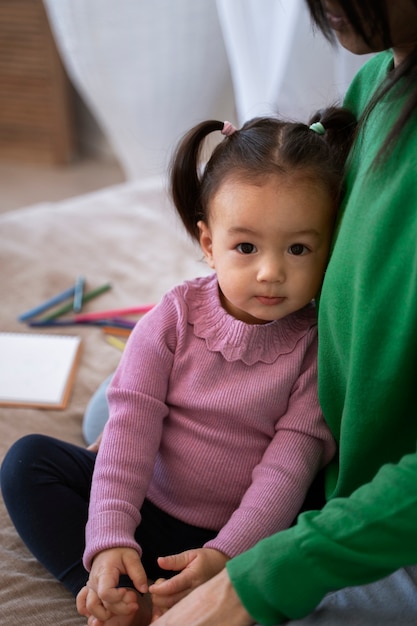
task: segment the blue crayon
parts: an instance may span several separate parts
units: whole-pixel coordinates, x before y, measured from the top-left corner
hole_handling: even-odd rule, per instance
[[[68,299],[73,297],[75,292],[75,286],[70,288],[55,296],[41,304],[22,314],[18,318],[19,321],[24,321],[32,318],[36,316],[50,308]]]
[[[78,276],[74,289],[73,311],[78,314],[82,310],[84,290],[85,282],[85,278],[82,276]]]

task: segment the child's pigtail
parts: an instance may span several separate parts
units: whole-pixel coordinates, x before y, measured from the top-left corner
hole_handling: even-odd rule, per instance
[[[348,109],[340,107],[331,107],[318,111],[311,119],[309,123],[310,130],[322,135],[324,140],[328,145],[332,155],[336,169],[342,171],[347,157],[355,136],[357,121],[355,117]]]
[[[208,220],[201,202],[201,153],[204,141],[209,134],[214,131],[222,131],[224,123],[216,120],[208,120],[197,125],[186,134],[178,146],[172,158],[170,174],[170,190],[173,201],[179,215],[187,231],[193,239],[199,241],[199,230],[196,223],[200,220]]]

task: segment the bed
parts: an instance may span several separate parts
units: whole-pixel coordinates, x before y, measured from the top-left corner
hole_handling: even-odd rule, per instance
[[[40,204],[0,215],[0,236],[1,298],[0,331],[32,332],[36,330],[16,320],[19,314],[72,285],[79,274],[85,275],[88,287],[93,288],[108,281],[112,283],[111,290],[85,305],[86,311],[99,310],[157,302],[164,292],[179,281],[208,271],[199,251],[184,233],[167,196],[162,179],[156,178],[143,182],[125,183],[80,197],[52,204]],[[70,626],[85,624],[85,619],[77,614],[72,596],[34,559],[18,537],[1,500],[0,505],[0,624],[30,624],[36,626],[63,624]],[[65,410],[45,410],[26,408],[0,408],[0,454],[2,459],[11,444],[26,433],[44,433],[83,445],[82,420],[87,402],[102,380],[115,369],[122,353],[107,342],[101,328],[72,326],[61,329],[42,329],[35,332],[54,332],[80,335],[82,339],[82,353],[69,404]]]

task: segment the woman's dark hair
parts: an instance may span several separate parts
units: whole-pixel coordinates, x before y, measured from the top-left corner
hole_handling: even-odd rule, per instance
[[[387,78],[371,99],[368,106],[364,112],[361,122],[365,120],[379,100],[385,96],[402,78],[402,89],[408,93],[400,115],[386,139],[377,160],[392,146],[408,121],[415,112],[417,107],[417,45],[415,50],[405,58],[403,62],[391,72]],[[386,49],[390,48],[393,44],[391,36],[387,9],[388,3],[395,0],[337,0],[356,33],[372,48],[372,41],[376,35]],[[334,43],[336,38],[328,22],[323,0],[306,0],[313,20],[330,42]],[[415,4],[417,8],[417,0],[413,0]]]
[[[336,202],[339,197],[346,158],[352,142],[357,122],[351,113],[344,108],[332,107],[316,113],[308,124],[288,122],[268,117],[255,118],[245,123],[241,129],[226,137],[215,147],[206,165],[202,169],[202,153],[206,138],[214,131],[223,131],[224,122],[213,120],[200,123],[187,133],[179,145],[173,157],[171,167],[171,194],[176,208],[188,233],[198,241],[199,237],[198,220],[208,221],[208,206],[211,199],[226,179],[234,179],[257,184],[270,175],[293,175],[297,170],[327,185]],[[308,127],[315,122],[320,122],[324,134],[319,134]]]

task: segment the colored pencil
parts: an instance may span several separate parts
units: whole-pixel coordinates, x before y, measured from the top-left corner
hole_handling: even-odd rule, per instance
[[[37,306],[21,314],[18,318],[19,321],[24,321],[33,318],[56,305],[60,304],[64,301],[74,296],[75,288],[74,286],[69,288],[44,302]]]
[[[136,324],[136,322],[121,322],[113,320],[97,320],[78,322],[71,318],[62,318],[60,319],[40,319],[34,320],[32,319],[27,322],[29,326],[33,327],[62,326],[79,326],[102,327],[109,327],[122,329],[127,331],[130,333]]]
[[[108,342],[109,343],[120,350],[123,351],[125,347],[125,343],[123,341],[118,338],[111,335],[108,335],[106,338]]]
[[[93,299],[107,291],[111,288],[111,284],[107,283],[95,289],[83,295],[83,304]],[[72,311],[73,307],[73,302],[60,308],[50,315],[46,317],[41,319],[40,321],[50,321],[68,312]],[[76,316],[74,316],[74,321],[78,321]]]
[[[102,328],[103,332],[107,335],[112,335],[124,337],[129,337],[131,333],[131,329],[112,326],[102,326]]]
[[[82,310],[83,302],[85,279],[83,276],[79,276],[77,279],[74,290],[73,309],[74,313],[78,313]]]
[[[142,305],[140,306],[130,307],[128,308],[94,312],[88,313],[84,313],[75,315],[74,318],[77,321],[85,321],[103,319],[109,319],[111,318],[132,315],[144,314],[151,310],[155,305]]]

